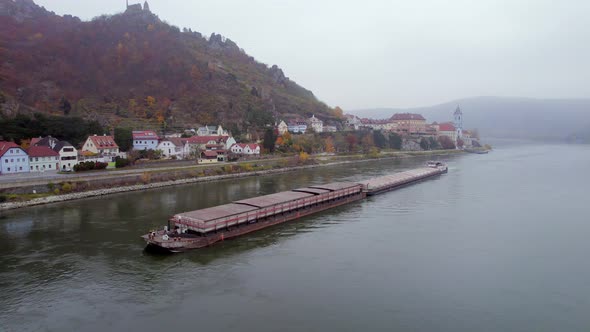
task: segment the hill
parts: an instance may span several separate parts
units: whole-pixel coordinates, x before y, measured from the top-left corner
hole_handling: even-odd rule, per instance
[[[464,114],[464,124],[466,128],[477,128],[481,136],[494,137],[557,140],[590,140],[590,99],[539,99],[508,97],[475,97],[456,100],[442,104],[426,107],[402,109],[387,108],[359,110],[350,112],[361,117],[384,118],[389,117],[395,113],[409,112],[423,114],[429,121],[450,121],[454,110],[459,104]]]
[[[31,0],[0,0],[0,117],[12,117],[19,113],[42,112],[46,114],[76,116],[98,121],[106,128],[121,126],[157,128],[164,127],[184,128],[204,124],[222,123],[237,133],[259,129],[279,118],[319,115],[328,121],[337,119],[330,108],[320,101],[309,91],[289,79],[277,65],[270,66],[260,63],[240,49],[236,43],[217,34],[205,38],[200,33],[185,29],[181,30],[162,21],[153,13],[139,5],[131,5],[124,14],[104,15],[87,22],[68,15],[59,16],[37,5]]]

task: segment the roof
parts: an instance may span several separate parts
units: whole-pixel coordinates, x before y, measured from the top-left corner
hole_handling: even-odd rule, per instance
[[[300,199],[314,196],[314,194],[301,192],[290,191],[283,192],[262,196],[237,201],[235,203],[247,205],[255,207],[262,208],[271,206],[283,203],[289,202]]]
[[[319,185],[315,185],[308,187],[311,188],[318,189],[322,189],[331,191],[335,191],[343,189],[355,187],[359,186],[359,184],[358,183],[348,182],[336,182],[332,183]]]
[[[193,136],[191,137],[186,139],[189,144],[207,144],[211,141],[213,141],[219,143],[226,143],[229,138],[229,136]]]
[[[0,141],[0,157],[2,157],[9,149],[14,148],[18,148],[22,149],[20,146],[13,142]]]
[[[397,121],[402,120],[426,120],[423,116],[419,114],[405,113],[396,113],[398,114],[394,114],[391,118],[391,120]]]
[[[118,146],[112,136],[98,136],[94,135],[96,136],[90,136],[89,138],[92,142],[97,148],[118,148]]]
[[[248,147],[252,150],[255,150],[260,147],[258,144],[250,143],[251,144],[237,143],[231,146],[233,147],[235,145],[239,146],[240,148],[245,149],[247,147]]]
[[[218,155],[218,153],[216,151],[212,150],[205,150],[207,151],[203,151],[202,154],[203,155],[206,157],[217,157]]]
[[[155,132],[154,131],[146,130],[144,131],[132,131],[133,139],[155,140],[158,140],[159,138]]]
[[[189,218],[196,221],[201,221],[205,222],[216,219],[226,217],[237,214],[250,211],[257,210],[257,208],[251,206],[240,204],[231,203],[227,204],[204,209],[188,212],[178,214],[174,216],[178,221],[180,217],[181,218]]]
[[[44,157],[59,156],[59,153],[46,146],[30,146],[26,151],[30,158],[31,157]]]
[[[57,152],[59,152],[63,147],[68,146],[72,146],[69,142],[65,141],[60,141],[52,136],[48,136],[37,140],[37,142],[33,145],[36,146],[46,146],[52,149]]]
[[[462,112],[459,106],[457,106],[456,111],[455,109],[454,115],[461,114],[462,114]]]
[[[172,143],[176,146],[182,146],[187,142],[187,138],[167,138],[166,140],[170,141]]]
[[[455,128],[453,124],[449,123],[443,123],[439,125],[439,131],[455,131]]]

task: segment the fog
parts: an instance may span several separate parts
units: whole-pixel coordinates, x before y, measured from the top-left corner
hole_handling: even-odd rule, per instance
[[[508,1],[504,0],[452,1],[420,0],[412,1],[376,0],[365,1],[259,0],[248,1],[236,0],[151,0],[148,5],[162,19],[181,28],[186,27],[207,35],[213,32],[229,37],[260,62],[279,65],[291,79],[314,92],[317,97],[332,106],[340,105],[345,110],[376,107],[412,107],[436,104],[463,97],[488,95],[545,98],[590,98],[590,66],[587,60],[590,56],[590,28],[587,18],[590,13],[590,2],[582,0],[559,1],[535,0]],[[36,0],[38,4],[61,15],[70,13],[86,21],[98,15],[122,12],[125,8],[125,0],[80,1],[76,0]]]

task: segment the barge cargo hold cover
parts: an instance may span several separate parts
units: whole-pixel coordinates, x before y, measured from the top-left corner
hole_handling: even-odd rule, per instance
[[[170,218],[168,227],[163,230],[152,232],[141,237],[148,243],[148,249],[152,248],[169,252],[179,252],[208,246],[220,241],[245,234],[321,211],[363,199],[368,195],[373,195],[446,172],[447,168],[442,166],[422,168],[368,180],[360,183],[350,182],[338,182],[311,186],[273,194],[245,199],[218,206],[177,214]]]

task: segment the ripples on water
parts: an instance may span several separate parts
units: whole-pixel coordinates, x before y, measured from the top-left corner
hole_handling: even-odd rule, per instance
[[[313,184],[337,181],[356,181],[422,165],[424,159],[373,162],[270,176],[194,185],[110,196],[3,213],[0,217],[0,309],[0,330],[14,331],[40,330],[57,331],[124,331],[131,330],[154,331],[173,328],[248,331],[310,331],[409,330],[413,331],[584,330],[590,325],[587,313],[590,309],[590,267],[585,263],[589,245],[587,191],[590,148],[579,146],[502,145],[490,155],[467,155],[449,158],[450,173],[405,188],[265,230],[209,248],[169,257],[145,254],[139,235],[151,228],[162,225],[170,214]]]

